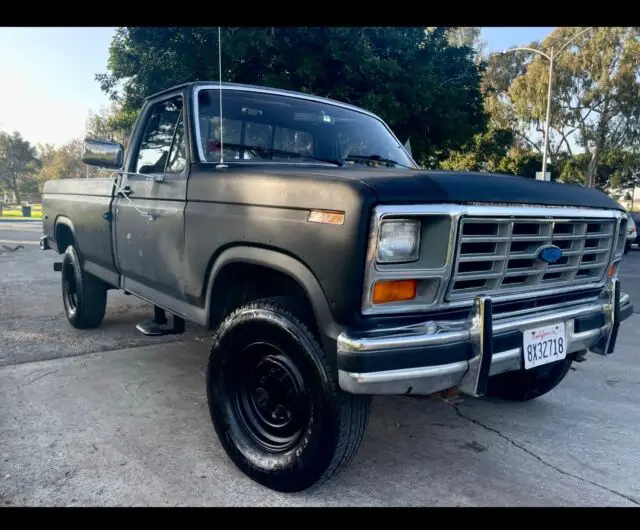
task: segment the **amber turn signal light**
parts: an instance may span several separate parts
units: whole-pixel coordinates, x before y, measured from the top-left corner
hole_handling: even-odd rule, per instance
[[[617,269],[617,263],[614,263],[613,265],[612,263],[608,270],[608,277],[612,277],[615,276]]]
[[[344,223],[344,219],[345,215],[344,212],[338,211],[312,210],[308,216],[308,222],[328,224],[341,225]]]
[[[417,287],[417,280],[391,280],[389,281],[380,281],[375,284],[373,292],[373,302],[376,304],[380,304],[414,299],[416,297]]]

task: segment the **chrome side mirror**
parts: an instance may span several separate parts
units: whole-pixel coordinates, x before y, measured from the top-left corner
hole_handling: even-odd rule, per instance
[[[84,147],[82,161],[88,165],[117,170],[122,168],[124,161],[124,147],[119,143],[107,141],[87,139],[84,143]]]

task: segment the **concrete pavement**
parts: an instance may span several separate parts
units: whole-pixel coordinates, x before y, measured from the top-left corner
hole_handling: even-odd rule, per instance
[[[348,470],[318,489],[295,495],[278,494],[255,484],[235,468],[220,447],[208,415],[204,379],[209,342],[206,331],[191,328],[185,337],[147,338],[134,331],[135,322],[150,313],[150,306],[120,293],[110,294],[107,317],[99,330],[74,331],[63,317],[58,274],[51,269],[55,254],[26,247],[21,251],[0,253],[0,505],[59,506],[73,505],[332,506],[634,506],[640,504],[640,351],[640,314],[623,323],[617,353],[607,358],[589,354],[587,362],[578,363],[556,390],[533,402],[519,404],[467,399],[456,408],[436,399],[375,398],[372,419],[361,450]],[[627,292],[640,271],[640,252],[633,250],[622,265],[622,280]]]
[[[224,454],[209,420],[204,383],[207,344],[196,340],[24,364],[0,369],[0,501],[7,505],[58,506],[77,505],[332,506],[632,506],[640,504],[640,431],[640,361],[636,346],[640,340],[640,316],[634,315],[623,332],[617,354],[605,359],[592,355],[573,370],[559,388],[536,401],[523,404],[502,403],[489,400],[466,400],[456,408],[435,399],[375,398],[371,423],[360,452],[348,470],[316,490],[294,495],[281,495],[259,486],[240,473]]]

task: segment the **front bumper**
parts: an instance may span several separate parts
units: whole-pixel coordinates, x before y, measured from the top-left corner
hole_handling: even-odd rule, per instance
[[[464,393],[476,397],[485,394],[489,377],[501,373],[520,370],[523,364],[522,331],[528,328],[562,322],[566,324],[567,355],[588,349],[598,354],[607,355],[613,353],[620,323],[631,315],[633,308],[628,295],[621,293],[619,279],[613,278],[609,283],[598,300],[577,304],[559,309],[541,310],[536,314],[516,317],[503,316],[493,318],[491,297],[477,296],[470,318],[466,321],[444,322],[427,322],[410,326],[361,332],[343,332],[338,338],[338,366],[340,387],[347,392],[357,394],[429,394],[455,387]]]

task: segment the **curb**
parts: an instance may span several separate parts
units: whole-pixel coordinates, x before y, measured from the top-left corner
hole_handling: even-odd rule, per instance
[[[33,219],[18,218],[14,219],[0,219],[0,223],[16,223],[14,222],[21,223],[37,223],[42,222],[42,219]]]

